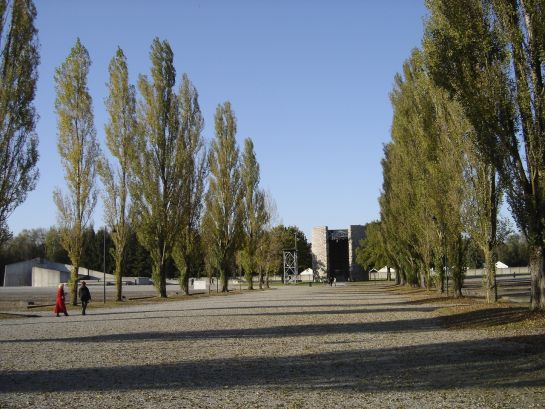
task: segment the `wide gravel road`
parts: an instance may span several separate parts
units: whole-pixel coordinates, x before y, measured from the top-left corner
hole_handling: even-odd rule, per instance
[[[0,408],[6,408],[255,408],[438,408],[545,407],[545,348],[526,343],[529,339],[481,330],[446,330],[434,316],[435,305],[411,305],[405,297],[388,292],[386,285],[369,283],[364,285],[296,287],[281,287],[265,291],[110,309],[90,309],[88,316],[53,317],[52,313],[39,313],[40,317],[0,320]]]

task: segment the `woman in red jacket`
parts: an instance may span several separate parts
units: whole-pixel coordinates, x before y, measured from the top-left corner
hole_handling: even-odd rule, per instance
[[[59,312],[63,312],[65,316],[68,316],[67,310],[65,305],[65,301],[64,284],[60,283],[62,284],[59,284],[56,298],[56,302],[55,306],[54,311],[55,312],[57,317],[59,317]]]

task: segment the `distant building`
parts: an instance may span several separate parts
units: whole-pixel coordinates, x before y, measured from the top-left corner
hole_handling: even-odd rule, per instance
[[[3,286],[54,286],[61,282],[67,282],[70,276],[70,266],[61,263],[57,263],[41,258],[36,258],[11,264],[5,266],[4,279]]]
[[[299,279],[303,282],[310,282],[314,281],[315,277],[314,276],[314,271],[310,268],[308,268],[299,274]]]
[[[364,238],[364,225],[351,225],[346,229],[341,229],[329,230],[327,226],[314,227],[312,230],[312,253],[313,269],[319,278],[333,277],[340,281],[355,281],[368,280],[368,275],[356,262],[356,250],[359,245],[360,240]]]
[[[72,267],[71,265],[53,262],[42,258],[37,258],[29,260],[11,264],[5,266],[4,281],[4,286],[8,287],[21,286],[44,287],[56,286],[60,283],[65,283],[69,281]],[[78,277],[90,280],[101,280],[103,277],[103,273],[80,267],[78,273]],[[106,281],[113,281],[113,275],[106,273]]]

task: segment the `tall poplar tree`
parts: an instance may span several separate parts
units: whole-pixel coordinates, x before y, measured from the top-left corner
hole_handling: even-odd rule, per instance
[[[273,225],[277,223],[278,218],[276,205],[273,198],[269,192],[263,192],[264,200],[263,210],[267,221],[263,229],[263,233],[258,243],[256,253],[256,263],[258,271],[258,277],[259,289],[263,289],[263,285],[265,284],[266,288],[269,288],[269,274],[274,271],[276,265],[275,260],[275,256],[281,252],[281,248],[276,249],[275,247],[276,241],[271,233],[273,228]]]
[[[483,281],[487,303],[495,303],[498,297],[496,277],[497,247],[500,241],[501,233],[498,228],[498,215],[502,197],[500,186],[499,176],[494,166],[487,162],[482,160],[479,154],[470,145],[467,154],[468,162],[465,168],[465,176],[463,212],[464,227],[476,244],[483,251],[486,271]],[[470,140],[469,144],[474,145]]]
[[[239,249],[242,230],[242,203],[244,192],[240,168],[239,150],[235,139],[236,131],[236,118],[228,101],[217,107],[215,118],[215,137],[212,142],[209,154],[209,163],[210,169],[209,188],[205,198],[206,207],[204,224],[205,228],[204,232],[207,236],[209,256],[213,258],[215,267],[220,273],[222,292],[226,292],[228,288],[228,278],[234,268],[236,251]]]
[[[356,250],[356,261],[362,268],[366,269],[374,267],[376,268],[380,268],[385,265],[388,265],[389,261],[385,249],[384,243],[385,241],[382,235],[381,222],[377,221],[373,221],[365,226],[365,237],[361,240],[357,249]],[[390,278],[388,275],[388,281]]]
[[[178,102],[174,89],[176,72],[174,67],[172,50],[168,42],[155,38],[152,43],[150,52],[151,68],[151,79],[144,75],[139,76],[138,86],[142,99],[139,105],[138,114],[139,136],[135,142],[135,154],[131,158],[131,175],[130,190],[136,231],[140,242],[149,252],[153,261],[152,276],[154,284],[162,297],[167,297],[166,288],[166,272],[167,262],[171,257],[174,244],[182,222],[180,208],[182,201],[183,162],[186,154],[179,131]]]
[[[189,277],[198,273],[198,269],[202,267],[200,261],[200,255],[202,250],[199,230],[203,213],[205,184],[208,173],[208,165],[204,140],[202,133],[204,122],[198,100],[198,92],[185,73],[182,78],[178,99],[179,103],[178,112],[180,124],[179,129],[179,136],[182,149],[182,174],[180,182],[182,183],[180,194],[181,204],[178,208],[182,222],[175,241],[173,252],[173,258],[180,272],[179,283],[184,294],[189,294]]]
[[[401,281],[416,285],[431,287],[430,267],[435,259],[439,291],[443,291],[444,275],[448,264],[454,283],[455,295],[460,296],[465,268],[463,259],[465,252],[461,215],[462,205],[463,167],[464,163],[463,138],[470,128],[459,106],[450,99],[445,91],[434,85],[427,72],[422,52],[415,50],[403,66],[403,75],[397,75],[391,97],[394,114],[392,129],[392,141],[385,149],[383,193],[380,200],[381,212],[381,228],[385,229],[386,237],[395,247],[389,252],[379,249],[395,262]]]
[[[129,214],[130,207],[129,192],[129,168],[131,155],[134,155],[133,146],[137,131],[135,87],[129,84],[127,61],[122,49],[118,48],[109,65],[109,94],[106,100],[106,106],[109,116],[105,129],[107,147],[117,163],[113,165],[104,157],[101,162],[99,170],[104,187],[104,208],[106,221],[109,226],[114,245],[113,254],[115,266],[114,273],[116,281],[116,301],[122,301],[122,286],[123,264],[125,250],[130,233]]]
[[[244,235],[242,253],[242,257],[244,261],[244,269],[245,277],[249,290],[253,290],[253,274],[256,273],[257,265],[257,250],[261,240],[263,239],[264,231],[269,219],[267,212],[265,198],[265,193],[259,189],[260,173],[259,165],[254,150],[254,145],[251,138],[246,138],[244,142],[244,149],[242,159],[241,174],[244,192],[243,205],[243,223]]]
[[[32,0],[0,0],[0,164],[0,247],[10,236],[7,219],[11,214],[26,198],[28,192],[34,189],[39,175],[37,167],[38,155],[37,147],[38,139],[35,130],[37,116],[33,103],[38,75],[37,68],[39,61],[37,31],[34,25],[37,10]]]
[[[55,106],[58,118],[57,122],[58,132],[58,149],[62,164],[64,168],[68,191],[68,195],[64,195],[59,188],[54,191],[54,200],[58,210],[58,217],[60,228],[62,245],[67,251],[73,267],[71,275],[71,299],[74,306],[77,302],[77,282],[83,244],[83,233],[90,220],[97,200],[96,179],[97,163],[100,156],[100,152],[96,137],[92,107],[92,100],[87,87],[87,77],[91,62],[87,51],[78,38],[67,59],[54,73],[56,96]]]
[[[427,22],[424,42],[431,72],[436,83],[448,90],[461,104],[475,131],[477,146],[483,159],[496,167],[505,185],[507,198],[515,220],[528,239],[530,251],[529,267],[531,274],[531,308],[545,310],[545,88],[543,79],[545,72],[545,25],[543,17],[544,1],[500,0],[426,0],[431,15]]]
[[[400,203],[399,199],[391,187],[394,180],[395,168],[394,143],[389,143],[384,146],[384,157],[381,162],[383,173],[383,183],[382,192],[379,198],[381,221],[381,234],[389,239],[384,242],[384,252],[387,257],[388,264],[394,267],[396,271],[396,285],[403,285],[407,284],[407,275],[404,269],[403,262],[408,256],[407,252],[399,233],[399,227],[398,212],[395,211],[396,204]]]

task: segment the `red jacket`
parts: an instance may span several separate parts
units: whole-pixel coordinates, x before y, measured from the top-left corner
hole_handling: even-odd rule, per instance
[[[54,312],[58,314],[59,313],[65,313],[67,312],[65,304],[65,295],[64,290],[63,288],[59,288],[57,292],[56,302]]]

